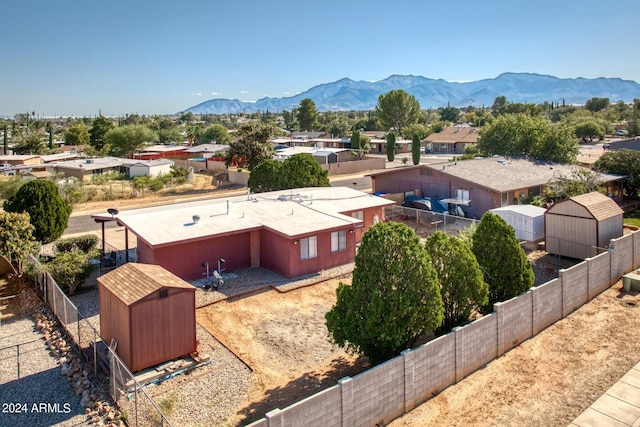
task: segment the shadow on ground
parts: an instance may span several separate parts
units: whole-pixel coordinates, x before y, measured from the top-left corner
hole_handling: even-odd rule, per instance
[[[360,357],[354,362],[350,362],[343,358],[334,359],[331,363],[331,369],[322,373],[308,373],[296,379],[291,381],[284,386],[266,390],[262,399],[249,405],[237,413],[242,417],[238,425],[246,425],[264,417],[266,413],[276,408],[282,409],[305,398],[337,384],[339,379],[349,376],[354,376],[364,371],[370,367],[369,363],[365,357]]]

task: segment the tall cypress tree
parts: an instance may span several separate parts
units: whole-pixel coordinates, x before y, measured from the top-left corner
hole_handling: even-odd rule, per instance
[[[386,148],[387,158],[389,162],[393,162],[395,158],[396,142],[396,138],[395,133],[391,132],[387,134],[386,141]]]

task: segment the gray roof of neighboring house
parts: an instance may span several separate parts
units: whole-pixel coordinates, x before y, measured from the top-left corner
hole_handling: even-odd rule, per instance
[[[587,169],[579,166],[540,161],[524,158],[496,156],[492,157],[428,165],[410,166],[409,168],[420,168],[438,170],[442,173],[456,177],[497,192],[506,192],[524,188],[542,186],[563,176],[571,177],[576,169]],[[606,182],[619,180],[625,177],[619,175],[601,174],[601,178]],[[399,168],[388,171],[372,174],[373,177],[385,174],[400,173],[408,168]]]
[[[200,144],[202,145],[193,146],[186,148],[183,152],[190,153],[199,153],[208,152],[212,153],[221,152],[226,152],[230,147],[229,145],[221,144]]]
[[[168,164],[174,164],[173,160],[165,159],[149,160],[129,159],[113,157],[105,157],[101,158],[80,159],[62,162],[54,164],[56,168],[78,170],[94,170],[108,168],[114,168],[122,166],[130,166],[139,164],[151,167],[154,166]]]

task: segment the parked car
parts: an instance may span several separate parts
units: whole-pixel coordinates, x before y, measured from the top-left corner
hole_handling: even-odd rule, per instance
[[[628,135],[628,131],[623,129],[620,129],[616,131],[615,134],[619,136],[624,136]]]
[[[460,206],[453,205],[441,200],[437,200],[426,197],[420,197],[413,195],[408,195],[402,203],[402,206],[429,211],[437,213],[462,217],[466,217]]]

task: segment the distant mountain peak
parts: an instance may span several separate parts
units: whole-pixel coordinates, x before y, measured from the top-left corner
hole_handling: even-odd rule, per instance
[[[298,108],[301,100],[311,98],[319,111],[362,111],[374,109],[379,96],[394,89],[404,90],[416,97],[423,109],[443,107],[449,105],[458,107],[491,105],[497,96],[505,96],[509,102],[531,103],[554,102],[565,102],[571,104],[583,104],[589,99],[596,97],[609,98],[612,102],[623,101],[630,102],[636,98],[640,98],[640,86],[637,82],[615,78],[559,78],[554,76],[532,73],[505,72],[494,78],[470,82],[451,82],[440,79],[430,79],[422,76],[394,74],[376,82],[358,81],[345,77],[330,83],[319,84],[302,93],[282,98],[272,98],[266,97],[253,102],[245,102],[235,99],[212,99],[188,108],[183,112],[191,112],[195,114],[218,114],[267,111],[276,112]]]

